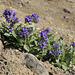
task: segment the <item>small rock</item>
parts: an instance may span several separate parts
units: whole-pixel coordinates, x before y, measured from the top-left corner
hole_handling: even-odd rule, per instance
[[[31,54],[27,53],[26,53],[24,57],[24,61],[22,63],[23,66],[24,64],[30,69],[33,71],[34,75],[49,75],[47,70],[37,58]]]
[[[68,9],[66,8],[62,9],[64,10],[64,12],[70,13],[72,12]]]
[[[64,19],[69,19],[69,17],[68,16],[64,16]]]

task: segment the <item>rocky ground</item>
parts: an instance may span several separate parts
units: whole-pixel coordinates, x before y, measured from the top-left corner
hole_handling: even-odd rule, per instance
[[[75,41],[75,0],[0,0],[0,16],[2,16],[2,14],[6,8],[10,8],[14,11],[15,11],[20,20],[20,23],[25,21],[24,20],[25,16],[33,13],[34,14],[40,15],[39,16],[39,23],[37,24],[34,25],[37,26],[38,29],[45,27],[49,27],[51,30],[51,32],[55,34],[57,39],[60,36],[64,37],[64,43],[66,43],[69,41],[67,40],[74,41]],[[15,49],[8,49],[4,50],[3,51],[2,46],[0,42],[0,49],[1,47],[0,52],[0,75],[5,75],[3,74],[8,75],[34,75],[34,72],[30,70],[32,69],[26,68],[28,67],[24,65],[23,67],[21,64],[24,59],[24,56],[25,54],[18,51],[15,51]],[[71,74],[67,73],[63,73],[63,71],[62,70],[51,65],[47,62],[44,62],[44,67],[45,65],[48,71],[49,75],[71,75]],[[5,21],[4,18],[0,17],[0,22]],[[72,75],[75,75],[73,73]],[[50,67],[52,66],[52,68]]]
[[[73,73],[69,73],[69,72],[64,73],[64,71],[62,69],[56,68],[47,61],[46,62],[42,62],[37,60],[34,59],[37,59],[33,56],[29,56],[32,58],[28,58],[28,56],[26,60],[24,59],[24,55],[27,53],[22,53],[17,50],[13,49],[5,49],[7,50],[2,49],[4,50],[0,50],[0,75],[73,75],[75,74],[75,70],[73,70]],[[37,68],[39,69],[35,69],[38,67],[33,66],[36,64],[42,64]],[[27,61],[28,62],[24,65],[23,66],[24,61]],[[41,74],[38,74],[38,71],[41,71],[43,71],[39,73]],[[30,60],[30,61],[27,60],[31,59]],[[45,67],[45,71],[44,69]]]

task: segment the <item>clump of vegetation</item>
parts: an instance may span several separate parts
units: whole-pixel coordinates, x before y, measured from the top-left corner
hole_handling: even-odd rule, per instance
[[[70,71],[69,65],[75,65],[75,42],[71,42],[71,43],[69,42],[68,44],[64,45],[62,42],[64,38],[62,37],[61,37],[57,40],[53,39],[56,37],[51,33],[50,34],[50,29],[48,27],[44,30],[43,30],[39,33],[35,33],[36,29],[36,26],[35,28],[34,23],[38,23],[39,21],[39,16],[35,14],[29,15],[28,14],[25,18],[25,20],[24,24],[16,24],[20,21],[19,20],[16,16],[16,14],[17,13],[13,12],[13,10],[6,8],[6,9],[3,14],[3,18],[4,16],[5,18],[8,23],[4,23],[3,21],[2,26],[0,26],[1,34],[2,34],[2,38],[4,42],[4,44],[5,46],[10,45],[14,46],[16,48],[20,48],[22,52],[28,52],[33,54],[39,59],[43,61],[47,61],[46,60],[50,62],[52,64],[57,67],[59,67],[65,70],[65,71],[69,70]]]

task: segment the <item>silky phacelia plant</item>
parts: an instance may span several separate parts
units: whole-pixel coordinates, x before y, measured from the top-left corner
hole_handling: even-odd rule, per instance
[[[69,70],[69,65],[75,65],[75,43],[74,41],[70,43],[65,45],[65,43],[64,45],[62,41],[65,39],[62,37],[58,38],[60,39],[55,40],[55,36],[53,34],[49,32],[51,30],[48,27],[40,32],[41,33],[36,33],[36,28],[34,24],[34,23],[38,23],[39,21],[39,16],[36,14],[26,15],[24,24],[19,24],[19,22],[18,24],[19,20],[16,16],[16,14],[17,13],[13,12],[13,10],[6,8],[3,14],[3,18],[4,16],[7,22],[3,22],[2,25],[1,27],[0,25],[1,34],[4,45],[5,46],[12,46],[18,49],[22,52],[29,52],[33,54],[39,59],[44,61],[48,61],[55,66],[59,67],[65,70],[65,71],[68,70]]]

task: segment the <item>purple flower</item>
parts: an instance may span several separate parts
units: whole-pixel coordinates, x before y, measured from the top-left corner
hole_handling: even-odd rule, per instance
[[[53,49],[51,53],[51,54],[56,55],[60,54],[59,53],[58,51]]]
[[[39,16],[35,14],[32,14],[31,17],[34,17],[39,18]]]
[[[18,23],[19,21],[19,19],[18,18],[14,16],[13,18],[12,16],[12,22],[14,23]]]
[[[55,55],[58,55],[60,53],[57,51],[56,50]]]
[[[40,34],[43,39],[46,39],[48,37],[48,33],[50,30],[51,29],[47,28],[40,33]]]
[[[51,30],[47,27],[46,30],[48,32]]]
[[[47,42],[48,32],[50,29],[48,28],[44,29],[46,30],[42,30],[41,34],[40,32],[41,38],[40,44],[41,43],[39,48],[41,49],[46,48],[47,48],[48,44]]]
[[[32,30],[25,27],[23,33],[24,31],[24,36],[26,36],[26,33],[29,37],[30,35],[29,29],[30,30]]]
[[[56,44],[54,41],[53,46],[54,47],[58,48],[59,46],[59,44]]]
[[[39,49],[42,50],[43,48],[47,48],[48,44],[45,40],[42,44],[42,41],[40,41],[39,45]]]
[[[56,44],[54,41],[53,46],[53,47],[57,45]]]
[[[8,9],[7,7],[3,14],[3,17],[7,18],[5,19],[10,19],[12,16],[13,11],[10,9],[9,11]]]
[[[11,30],[12,32],[12,27],[13,29],[12,25],[9,25],[8,27],[10,32]]]
[[[13,16],[16,16],[16,13],[14,11]]]
[[[23,36],[23,32],[21,31],[19,31],[19,36],[22,37]]]
[[[44,30],[40,33],[40,34],[43,39],[46,39],[48,36],[48,31],[51,29],[48,28]]]
[[[26,35],[30,36],[30,33],[28,28],[24,27],[25,28],[22,27],[19,32],[19,36],[22,37],[23,35],[26,36]]]
[[[23,27],[19,30],[22,32],[24,32],[24,28]]]
[[[51,53],[55,55],[63,54],[62,53],[62,51],[60,50],[58,51],[53,49]]]
[[[10,16],[10,19],[13,12],[11,9],[9,11],[7,7],[3,14],[3,18],[4,16],[6,19],[7,15]]]
[[[25,22],[31,22],[38,23],[39,21],[39,16],[35,14],[31,14],[33,15],[26,15],[25,20]]]
[[[59,46],[59,44],[56,44],[57,49]]]
[[[44,41],[42,45],[45,46],[49,46],[47,45],[49,44]]]
[[[41,46],[40,44],[39,49],[42,50],[43,48],[42,44]]]
[[[51,53],[54,54],[55,52],[54,48]]]
[[[40,34],[43,39],[46,39],[48,37],[48,33],[47,32],[43,30]]]
[[[65,38],[61,37],[59,38],[62,40]]]
[[[19,20],[16,16],[15,18],[16,13],[14,12],[12,12],[14,11],[10,9],[10,11],[7,7],[3,14],[3,18],[4,16],[7,22],[8,21],[9,24],[10,22],[14,23],[14,24],[19,22]]]
[[[31,21],[35,23],[38,23],[39,21],[39,16],[35,14],[32,14],[31,17]]]
[[[25,22],[30,22],[31,20],[31,15],[26,15],[25,20]]]
[[[74,48],[75,46],[75,42],[71,42],[71,44]]]
[[[62,52],[63,51],[59,50],[59,54],[62,54]]]

